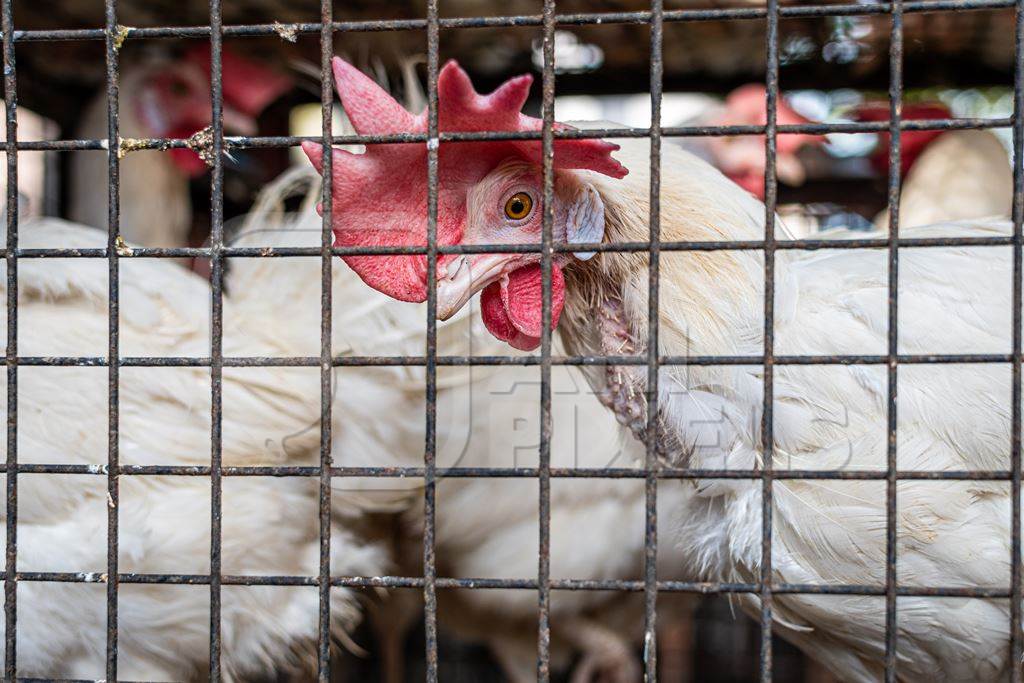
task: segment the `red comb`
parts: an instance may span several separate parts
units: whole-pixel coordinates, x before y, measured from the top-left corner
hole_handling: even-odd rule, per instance
[[[716,125],[765,125],[767,121],[766,103],[767,95],[765,87],[757,82],[741,86],[730,92],[726,99],[726,116]],[[801,133],[784,133],[777,137],[777,150],[781,153],[794,153],[806,144],[813,142],[824,142],[824,136]],[[780,96],[776,108],[776,123],[780,125],[791,125],[807,123],[810,121],[798,113]]]
[[[364,155],[333,150],[333,229],[338,246],[426,246],[427,219],[427,147],[422,143],[368,145]],[[543,123],[520,112],[527,98],[532,79],[528,74],[513,78],[488,95],[477,94],[467,74],[452,60],[441,69],[438,80],[438,122],[440,131],[540,131]],[[437,244],[450,245],[461,241],[467,190],[503,161],[511,156],[541,163],[540,140],[446,143],[439,147]],[[427,111],[414,116],[363,73],[337,57],[332,62],[336,85],[346,112],[357,133],[365,135],[427,132]],[[353,256],[344,258],[367,284],[393,297],[408,301],[425,300],[425,257],[421,256]],[[618,146],[601,140],[555,140],[554,167],[560,169],[587,169],[621,179],[628,171],[610,155]],[[308,142],[302,146],[316,168],[322,171],[322,145]]]
[[[222,69],[222,89],[224,101],[237,111],[252,117],[258,116],[269,104],[289,90],[292,85],[291,79],[268,66],[245,58],[225,49],[222,53],[221,61]],[[199,66],[208,77],[211,72],[211,52],[208,43],[187,51],[185,59]]]

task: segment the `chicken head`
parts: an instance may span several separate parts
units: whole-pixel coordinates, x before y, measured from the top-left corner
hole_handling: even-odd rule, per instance
[[[212,108],[211,93],[211,57],[209,45],[204,45],[189,52],[182,58],[173,62],[157,64],[142,81],[138,91],[131,94],[136,113],[148,136],[156,138],[185,138],[210,125]],[[224,50],[222,55],[223,101],[222,113],[225,132],[251,136],[257,133],[256,118],[266,106],[290,88],[291,80],[267,67]],[[202,174],[207,166],[195,152],[189,149],[170,149],[171,158],[181,171],[191,177]]]
[[[540,139],[444,142],[438,148],[437,245],[540,245],[542,231],[543,201]],[[394,247],[427,245],[427,146],[421,142],[370,144],[362,155],[333,149],[332,223],[337,245],[345,246]],[[540,344],[542,287],[540,250],[532,252],[461,254],[439,256],[436,282],[439,318],[452,316],[475,292],[483,290],[482,312],[489,331],[518,348],[531,350]],[[554,143],[553,239],[557,243],[600,243],[604,226],[603,204],[596,190],[569,170],[589,170],[621,179],[628,171],[610,155],[619,146],[597,139],[557,139]],[[477,94],[467,74],[453,61],[443,66],[438,78],[438,127],[441,132],[539,132],[543,122],[520,112],[533,80],[528,74],[509,80],[489,95]],[[355,129],[364,136],[427,132],[427,113],[411,114],[359,70],[335,57],[333,69],[341,101]],[[369,286],[402,301],[424,301],[428,289],[426,259],[422,254],[346,255],[345,260]],[[589,252],[556,253],[552,261],[552,325],[556,324],[565,295],[561,269],[570,258],[589,258]],[[318,170],[323,170],[322,145],[304,142],[304,150]],[[556,131],[569,128],[556,123]]]

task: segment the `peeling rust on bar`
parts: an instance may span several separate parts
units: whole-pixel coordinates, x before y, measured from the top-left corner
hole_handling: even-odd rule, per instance
[[[208,167],[213,167],[216,156],[214,149],[214,132],[212,126],[208,126],[192,134],[186,141],[186,146],[193,151],[206,163]]]
[[[290,43],[296,43],[299,30],[299,24],[284,24],[275,21],[273,24],[274,32],[282,39]]]
[[[134,27],[127,26],[118,24],[114,33],[113,44],[114,49],[119,51],[126,40],[134,29]]]

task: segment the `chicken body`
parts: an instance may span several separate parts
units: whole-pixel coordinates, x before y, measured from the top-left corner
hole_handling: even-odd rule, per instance
[[[438,367],[436,435],[438,467],[536,467],[540,424],[539,369],[525,366]],[[538,572],[539,520],[537,481],[533,479],[451,477],[437,482],[436,539],[438,575],[462,578],[533,578]],[[641,579],[644,539],[644,480],[558,479],[551,484],[551,577],[558,579]],[[333,455],[336,466],[421,466],[424,446],[425,372],[421,366],[339,368],[335,376]],[[624,597],[589,591],[556,591],[552,598],[553,666],[567,668],[574,652],[582,654],[577,674],[599,670],[613,681],[630,682],[639,674],[633,646],[642,636],[643,617],[638,594]],[[440,594],[439,623],[465,638],[487,643],[512,681],[534,680],[536,672],[537,592],[530,590],[461,590]],[[349,268],[335,260],[332,273],[333,353],[345,355],[423,355],[426,308],[398,302],[366,288]],[[576,367],[552,367],[552,467],[637,467],[644,447],[625,437],[614,417],[603,407]],[[290,302],[289,324],[278,329],[278,343],[293,344],[295,354],[319,354],[321,259],[241,259],[231,277],[262,284],[263,293],[247,297],[240,314],[253,321],[278,300]],[[407,570],[418,575],[422,548],[422,480],[334,478],[335,496],[366,497],[400,515],[405,529],[398,554],[414,558]],[[320,243],[321,219],[313,212],[313,200],[294,218],[272,213],[274,188],[267,189],[268,205],[255,207],[251,231],[244,228],[238,246],[314,246]],[[438,355],[508,355],[510,350],[487,333],[477,311],[469,311],[438,326]],[[678,577],[686,556],[673,524],[662,524],[659,557],[663,579]],[[663,481],[659,488],[659,510],[668,511],[692,497],[692,487],[686,482]],[[309,168],[293,171],[293,188],[282,179],[279,193],[286,194],[320,178]],[[319,189],[308,194],[318,200]]]
[[[347,257],[347,261],[368,285],[397,299],[420,302],[434,286],[439,317],[450,318],[479,291],[488,331],[518,348],[537,348],[545,324],[558,325],[569,354],[588,356],[645,355],[648,326],[648,251],[589,252],[593,241],[634,244],[649,240],[650,143],[629,138],[618,146],[583,137],[554,148],[553,207],[544,207],[538,147],[483,143],[473,148],[441,145],[436,239],[440,245],[540,245],[544,212],[552,217],[550,238],[561,247],[550,258],[550,306],[542,306],[540,252],[488,250],[439,258],[435,282],[415,256]],[[766,382],[759,365],[664,365],[659,382],[657,433],[648,433],[645,367],[587,366],[588,376],[602,403],[673,466],[756,471],[770,456],[773,469],[872,470],[873,480],[777,479],[773,485],[772,581],[776,583],[882,586],[886,578],[887,532],[886,486],[889,369],[884,364],[782,365],[773,369],[771,451],[767,454],[760,429]],[[896,484],[896,577],[902,587],[1007,587],[1011,564],[1009,485],[980,478],[972,480],[907,479]],[[1002,472],[1009,468],[1011,373],[1006,364],[902,364],[897,367],[897,470]],[[899,250],[897,354],[1008,354],[1011,349],[1011,255],[1008,248],[932,246]],[[887,254],[879,249],[777,253],[774,270],[773,354],[886,354],[889,349]],[[761,357],[764,349],[766,263],[760,250],[666,251],[659,256],[659,354]],[[897,603],[898,676],[905,680],[1001,680],[1008,677],[1010,611],[1006,601],[905,595]],[[334,238],[344,246],[426,244],[425,183],[416,166],[426,162],[426,149],[369,147],[363,155],[332,154]],[[687,559],[679,565],[711,580],[756,582],[762,574],[762,484],[754,478],[698,480],[696,495],[681,501],[675,514]],[[881,679],[885,650],[884,596],[779,594],[772,601],[776,629],[848,681]],[[756,241],[765,237],[765,206],[708,164],[671,145],[661,150],[660,240],[667,241]],[[439,111],[446,130],[539,130],[542,123],[519,112],[528,95],[530,77],[513,78],[488,95],[480,95],[457,64],[449,61],[438,74]],[[350,118],[360,133],[426,130],[426,125],[340,59],[334,62],[336,84]],[[903,236],[1006,236],[1009,223],[977,221],[903,230]],[[318,145],[304,148],[318,170],[326,161]],[[738,596],[746,610],[758,612],[756,594]],[[367,198],[388,199],[388,211]]]
[[[18,673],[27,676],[91,679],[104,676],[106,637],[106,586],[96,582],[107,572],[106,516],[113,501],[107,494],[107,368],[75,367],[20,367],[18,374],[18,462],[91,466],[96,472],[81,475],[23,474],[18,477],[18,571],[79,572],[94,577],[91,583],[18,582]],[[319,565],[317,482],[309,478],[227,477],[223,481],[222,574],[316,576]],[[223,373],[223,465],[315,464],[319,408],[318,373],[294,373],[283,368],[225,369]],[[118,569],[120,573],[209,574],[211,485],[208,476],[120,476],[118,504]],[[210,465],[210,372],[208,368],[126,367],[119,372],[119,449],[121,465]],[[106,356],[108,340],[107,267],[106,259],[25,259],[19,262],[19,353],[24,356]],[[203,677],[208,662],[210,593],[208,585],[120,584],[118,595],[118,674],[132,680],[179,680]],[[221,667],[229,679],[244,679],[278,670],[309,666],[316,645],[319,602],[316,587],[223,586]],[[169,262],[126,258],[120,262],[120,353],[124,356],[208,356],[210,346],[209,283]],[[332,531],[332,572],[345,575],[375,575],[386,564],[381,550],[357,539],[340,519]],[[20,238],[21,247],[104,246],[106,234],[58,220],[24,222]],[[232,301],[225,301],[225,355],[252,355],[256,340],[275,338],[271,329],[247,328],[231,315]],[[332,618],[340,638],[359,621],[359,611],[351,591],[333,589]],[[291,449],[271,448],[267,442],[290,442]]]
[[[980,481],[902,481],[897,488],[897,577],[905,586],[1006,587],[1010,569],[1010,495],[1005,484]],[[900,470],[1001,470],[1009,466],[1009,368],[993,364],[944,366],[903,365],[899,368],[897,453]],[[779,366],[774,373],[773,469],[886,469],[886,370],[884,366],[795,366]],[[899,292],[899,352],[905,354],[952,353],[1008,353],[1010,342],[1010,254],[1007,249],[961,248],[901,249]],[[782,480],[773,486],[773,580],[780,583],[883,585],[885,578],[885,482]],[[838,250],[776,257],[775,354],[886,354],[887,280],[884,251]],[[661,255],[660,346],[665,354],[761,355],[763,334],[763,262],[758,252],[732,251]],[[764,385],[760,366],[664,367],[660,392],[660,417],[669,436],[664,450],[674,465],[701,468],[751,469],[764,464],[760,427]],[[998,680],[1008,675],[1009,607],[1004,601],[902,596],[898,603],[899,676],[906,680]],[[846,681],[879,680],[884,653],[884,600],[875,597],[776,595],[775,629],[819,659]],[[761,483],[711,479],[699,483],[699,494],[675,512],[703,577],[729,581],[758,581],[761,573]],[[662,240],[757,240],[763,236],[764,206],[701,161],[684,152],[666,148],[662,164],[661,231]],[[647,322],[646,255],[604,256],[566,271],[566,301],[561,330],[573,353],[610,354],[608,334],[593,322],[603,307],[643,350]],[[605,199],[607,241],[646,240],[649,179],[646,143],[626,140],[617,156],[631,171],[623,181],[581,172]],[[1007,223],[993,222],[902,231],[904,237],[1008,234]],[[624,369],[634,390],[643,391],[643,374]],[[743,596],[744,607],[757,613],[756,597]],[[593,374],[596,386],[607,387],[610,375]]]
[[[131,143],[140,139],[161,138],[189,138],[211,123],[210,49],[201,46],[173,59],[167,56],[144,56],[125,63],[119,86],[119,129],[121,150],[126,152],[120,162],[119,187],[119,232],[129,242],[146,247],[185,247],[192,227],[192,210],[189,182],[207,171],[207,165],[196,152],[200,148],[132,151]],[[222,120],[226,134],[254,135],[257,131],[257,115],[290,87],[290,79],[228,50],[222,53],[223,92]],[[69,218],[76,222],[105,230],[108,224],[108,153],[104,150],[75,152],[71,159]],[[79,137],[105,140],[108,136],[108,98],[103,92],[86,107],[78,126]]]
[[[127,241],[147,247],[175,247],[186,246],[192,219],[188,174],[175,164],[168,152],[153,150],[139,150],[125,156],[120,162],[120,231]],[[108,175],[108,155],[104,150],[75,152],[72,157],[69,218],[75,222],[97,228],[105,228],[108,222],[108,195],[105,189]],[[142,64],[124,69],[120,85],[119,132],[122,139],[142,139],[163,136],[165,132],[155,130],[141,120],[138,97],[152,78],[171,66],[163,61],[153,64]],[[104,94],[94,99],[86,108],[79,126],[79,136],[92,139],[107,139],[107,100]]]
[[[1010,574],[1010,495],[1006,484],[979,481],[905,481],[898,484],[897,575],[906,586],[1006,587]],[[881,365],[825,366],[792,365],[774,370],[773,469],[886,470],[886,369]],[[773,580],[793,584],[884,585],[886,512],[884,481],[777,480],[773,502]],[[899,352],[906,354],[1010,352],[1010,254],[1006,249],[928,248],[901,250],[899,292]],[[993,364],[902,367],[899,372],[898,468],[909,470],[1006,470],[1009,465],[1009,369]],[[779,254],[775,272],[774,353],[795,355],[886,354],[887,280],[884,251],[847,250]],[[666,355],[760,356],[763,342],[764,258],[755,251],[663,253],[660,261],[659,342]],[[759,365],[712,365],[663,367],[659,387],[660,454],[675,467],[756,470],[765,461],[760,430],[764,383]],[[602,254],[589,260],[555,254],[552,287],[552,312],[571,355],[619,355],[625,349],[644,354],[647,329],[647,254]],[[908,596],[899,600],[900,675],[909,680],[993,680],[1007,675],[1009,610],[1005,602]],[[755,480],[699,481],[697,494],[674,513],[701,579],[757,582],[761,571],[761,484]],[[850,681],[879,679],[884,655],[884,611],[882,598],[779,595],[773,605],[778,630]],[[662,159],[661,237],[662,241],[757,240],[764,235],[764,206],[707,164],[682,150],[667,148]],[[554,239],[570,240],[583,186],[602,197],[605,241],[642,243],[648,236],[649,161],[645,142],[626,141],[615,157],[631,171],[623,180],[587,171],[559,171],[555,182]],[[539,287],[523,288],[523,277],[538,279],[536,253],[466,256],[438,280],[438,310],[450,315],[470,291],[501,287],[501,300],[489,328],[500,334],[506,322],[540,320]],[[501,164],[468,192],[472,208],[464,226],[464,245],[536,242],[540,218],[511,224],[487,212],[507,194],[506,185],[539,198],[539,174],[526,163]],[[640,440],[647,440],[645,367],[588,368],[595,390]],[[1007,235],[1007,222],[908,228],[902,236]],[[751,612],[758,611],[754,596],[739,598]],[[956,608],[956,626],[943,618]]]
[[[993,133],[987,130],[955,130],[944,133],[926,147],[914,161],[902,184],[899,216],[901,227],[916,227],[941,222],[1010,216],[1013,190],[1013,175],[1007,150]],[[884,210],[874,221],[879,229],[888,230],[888,210]]]

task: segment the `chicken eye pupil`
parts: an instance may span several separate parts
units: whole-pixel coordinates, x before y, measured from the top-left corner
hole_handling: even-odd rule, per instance
[[[515,220],[519,220],[525,218],[530,212],[532,208],[532,200],[528,194],[520,192],[508,199],[505,206],[505,213],[508,218]]]

